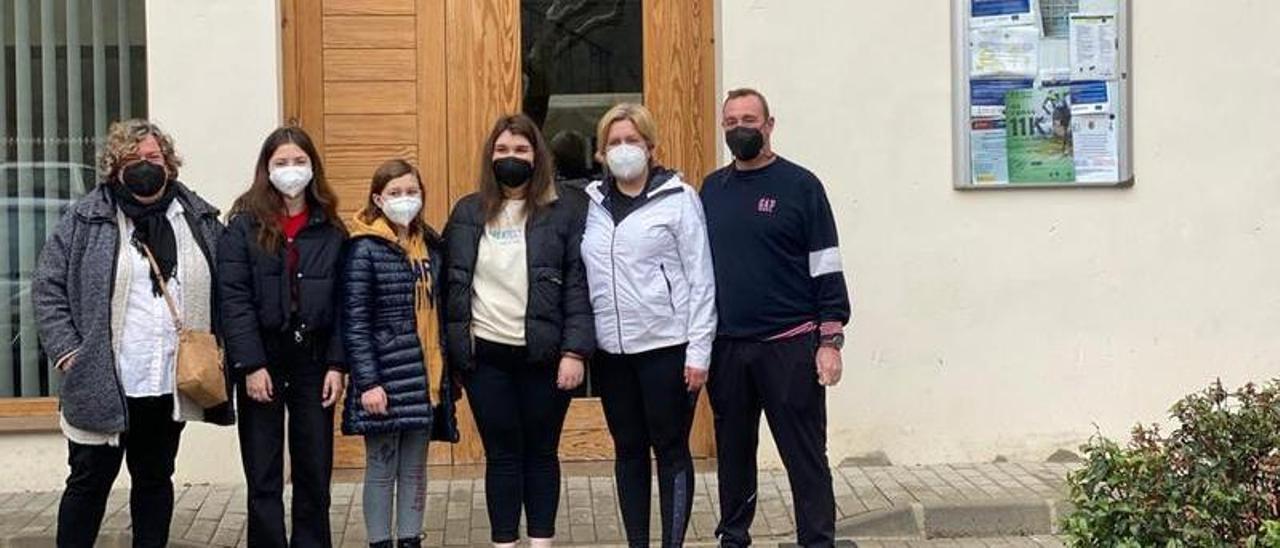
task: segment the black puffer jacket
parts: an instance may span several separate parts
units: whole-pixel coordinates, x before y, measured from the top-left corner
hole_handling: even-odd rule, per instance
[[[565,351],[589,357],[596,347],[593,313],[580,248],[587,201],[580,191],[557,185],[557,197],[526,223],[526,238],[529,288],[525,325],[526,344],[529,362],[537,364],[555,363]],[[468,371],[474,367],[471,332],[473,280],[479,245],[485,223],[481,199],[477,193],[461,198],[454,208],[445,230],[446,291],[445,298],[445,355],[454,370]]]
[[[344,313],[342,335],[349,367],[351,384],[343,414],[342,430],[346,434],[368,434],[431,429],[433,440],[457,442],[458,433],[454,411],[455,389],[451,382],[447,362],[439,383],[441,393],[435,409],[428,403],[423,347],[419,339],[415,317],[415,285],[418,277],[405,253],[395,244],[377,236],[357,236],[350,241],[344,262],[343,287]],[[380,416],[369,415],[360,403],[361,393],[380,385],[388,396],[388,414]],[[432,279],[431,298],[435,301],[439,296],[441,259],[438,236],[428,239],[429,266]],[[443,326],[442,308],[436,305],[437,318]]]
[[[257,242],[258,223],[251,215],[237,214],[230,220],[227,232],[219,243],[218,262],[218,281],[222,330],[228,362],[242,375],[271,363],[264,345],[264,335],[284,335],[295,329],[317,338],[324,355],[316,357],[326,365],[341,366],[344,362],[340,338],[336,336],[339,315],[341,253],[347,235],[327,220],[321,208],[312,206],[310,219],[293,240],[300,256],[296,275],[299,283],[298,326],[290,326],[290,285],[287,275],[283,247],[275,253],[267,253]]]

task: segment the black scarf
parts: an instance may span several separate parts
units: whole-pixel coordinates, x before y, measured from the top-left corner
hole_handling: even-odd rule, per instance
[[[149,204],[142,204],[123,184],[116,182],[109,185],[117,205],[125,216],[131,220],[134,226],[134,231],[130,242],[146,257],[144,248],[149,248],[154,256],[165,281],[172,279],[177,270],[177,246],[175,234],[167,215],[168,209],[176,196],[175,181],[169,181],[164,192],[156,202]],[[162,295],[162,282],[149,268],[153,292],[157,297]]]

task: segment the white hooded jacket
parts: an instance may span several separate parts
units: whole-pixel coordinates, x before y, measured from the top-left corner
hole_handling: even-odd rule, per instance
[[[585,190],[590,199],[581,250],[586,269],[599,349],[614,354],[634,354],[687,343],[686,365],[703,370],[709,369],[711,347],[716,328],[715,280],[703,209],[697,192],[673,171],[656,172],[633,210],[616,224],[608,206],[612,186],[604,181],[593,181]]]

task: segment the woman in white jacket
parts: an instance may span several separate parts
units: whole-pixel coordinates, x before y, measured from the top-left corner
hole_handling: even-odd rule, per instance
[[[599,350],[593,363],[593,378],[601,396],[608,425],[615,443],[618,495],[630,546],[648,546],[651,478],[650,448],[657,457],[663,546],[682,546],[694,490],[694,475],[688,440],[698,392],[707,378],[710,351],[716,325],[714,277],[703,211],[697,192],[675,172],[657,165],[653,158],[657,132],[650,112],[639,104],[619,104],[599,121],[597,157],[609,167],[605,178],[586,187],[590,199],[582,248],[595,318]]]

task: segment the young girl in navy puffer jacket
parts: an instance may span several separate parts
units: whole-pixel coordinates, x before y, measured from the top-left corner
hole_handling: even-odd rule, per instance
[[[389,160],[379,167],[373,176],[367,206],[351,221],[352,237],[345,260],[343,282],[344,298],[343,337],[350,370],[351,387],[343,416],[343,433],[365,435],[366,467],[363,499],[367,536],[372,547],[420,547],[425,503],[425,465],[428,440],[458,441],[453,412],[455,392],[446,373],[439,336],[441,323],[437,303],[440,267],[439,238],[421,217],[424,188],[416,168],[402,160]],[[393,512],[398,526],[393,539],[391,528]]]

